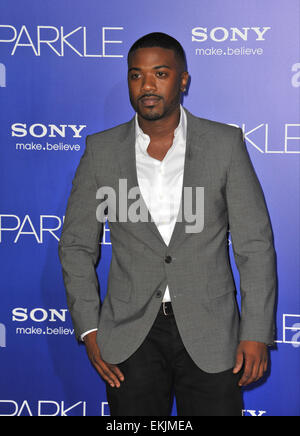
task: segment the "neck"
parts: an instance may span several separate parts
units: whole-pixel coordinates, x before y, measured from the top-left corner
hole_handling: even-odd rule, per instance
[[[138,122],[140,127],[144,133],[150,136],[150,138],[155,138],[159,137],[160,138],[169,136],[174,134],[174,131],[178,125],[180,120],[180,105],[178,105],[174,111],[160,119],[152,121],[151,120],[147,120],[143,118],[138,115]]]

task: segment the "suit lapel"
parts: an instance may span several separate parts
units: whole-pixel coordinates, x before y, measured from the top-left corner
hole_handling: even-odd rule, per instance
[[[187,128],[186,149],[184,165],[184,170],[181,196],[180,209],[182,213],[179,212],[168,248],[170,250],[175,248],[175,246],[179,246],[182,241],[193,233],[185,233],[185,226],[188,224],[192,224],[186,221],[183,208],[185,195],[185,188],[192,188],[192,203],[194,206],[196,199],[195,192],[195,188],[201,186],[205,186],[206,175],[204,174],[205,162],[205,129],[204,124],[201,119],[194,116],[188,110],[184,108],[187,116]]]
[[[135,144],[135,116],[132,120],[127,123],[127,129],[123,138],[120,138],[121,142],[121,145],[118,156],[121,177],[119,178],[127,179],[127,191],[128,193],[132,187],[139,187],[137,175]],[[140,190],[139,189],[140,201],[148,214],[148,219],[146,223],[142,222],[135,223],[135,232],[138,232],[140,227],[144,235],[144,231],[150,231],[149,237],[152,245],[153,241],[153,233],[155,236],[158,244],[157,248],[160,252],[162,247],[167,247],[155,223],[143,198]]]
[[[201,119],[194,116],[188,110],[184,108],[187,118],[187,131],[186,148],[183,179],[180,208],[182,208],[184,197],[184,187],[190,187],[203,186],[205,185],[198,182],[205,182],[205,177],[203,173],[205,158],[205,134],[204,123],[202,124]],[[131,188],[139,186],[138,183],[136,163],[135,144],[135,116],[127,123],[125,135],[120,140],[120,147],[118,157],[121,178],[127,179],[127,193]],[[182,240],[190,234],[185,233],[185,225],[190,224],[185,221],[184,210],[182,214],[182,220],[177,220],[172,235],[169,246],[166,245],[155,223],[152,218],[140,191],[140,201],[148,212],[148,221],[145,223],[140,222],[135,224],[137,232],[140,226],[143,232],[145,232],[145,226],[150,232],[149,237],[155,235],[156,241],[160,244],[156,248],[167,250],[179,245]]]

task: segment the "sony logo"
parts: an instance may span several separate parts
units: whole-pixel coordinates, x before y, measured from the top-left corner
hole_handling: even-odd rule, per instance
[[[58,320],[62,322],[66,322],[66,314],[69,310],[65,309],[58,310],[54,309],[48,309],[48,310],[41,308],[35,308],[30,311],[26,308],[16,308],[12,310],[12,321],[19,322],[24,322],[30,319],[35,322],[42,322],[46,321],[53,322],[57,322]]]
[[[24,137],[30,134],[32,137],[41,138],[46,136],[54,138],[58,136],[65,138],[66,136],[66,130],[70,131],[74,138],[79,138],[83,137],[80,134],[83,129],[87,127],[86,125],[58,125],[50,124],[46,125],[38,123],[27,126],[27,124],[16,123],[11,126],[12,131],[11,134],[14,137]]]
[[[210,29],[203,27],[196,27],[192,29],[192,41],[197,42],[204,42],[210,39],[215,42],[223,42],[228,40],[234,42],[242,40],[247,42],[249,38],[256,41],[265,41],[265,36],[267,32],[272,28],[270,27],[244,27],[240,28],[234,27],[229,28],[221,27],[217,27]]]

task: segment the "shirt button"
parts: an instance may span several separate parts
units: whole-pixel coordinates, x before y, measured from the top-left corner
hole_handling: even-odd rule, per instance
[[[159,298],[162,296],[162,291],[158,289],[156,292],[156,297]]]
[[[168,256],[165,257],[165,263],[169,263],[168,264],[172,262],[172,257],[168,255]]]

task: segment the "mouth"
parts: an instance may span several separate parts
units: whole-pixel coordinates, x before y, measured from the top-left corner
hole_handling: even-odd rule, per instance
[[[148,96],[150,97],[142,97],[140,100],[143,106],[148,107],[156,105],[160,100],[160,98],[158,97],[152,96]]]

